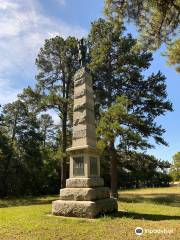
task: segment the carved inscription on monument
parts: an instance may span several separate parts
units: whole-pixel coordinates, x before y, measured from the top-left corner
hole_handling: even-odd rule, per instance
[[[76,176],[83,176],[84,174],[84,158],[82,157],[74,157],[73,160],[73,175]]]
[[[86,137],[87,130],[85,128],[84,130],[76,131],[73,133],[73,139],[78,139]]]

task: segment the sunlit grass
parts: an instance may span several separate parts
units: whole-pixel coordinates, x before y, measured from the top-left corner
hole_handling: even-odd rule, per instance
[[[29,239],[35,240],[40,239],[45,240],[49,239],[66,240],[83,240],[87,239],[94,240],[116,240],[126,239],[129,240],[138,239],[133,230],[138,226],[148,229],[173,229],[173,234],[145,234],[142,239],[178,239],[180,232],[179,228],[180,224],[180,204],[178,201],[180,192],[180,188],[162,188],[160,189],[146,189],[126,191],[120,192],[119,206],[119,210],[118,214],[111,216],[106,216],[96,219],[87,219],[69,218],[53,216],[51,214],[51,201],[58,198],[58,196],[50,196],[34,198],[15,198],[0,200],[0,239],[4,240],[8,239],[12,240],[16,239],[20,240]],[[157,201],[156,195],[158,199],[163,196],[164,200],[163,202]],[[172,195],[178,196],[174,205],[174,199]],[[165,201],[166,199],[172,199],[167,201]]]

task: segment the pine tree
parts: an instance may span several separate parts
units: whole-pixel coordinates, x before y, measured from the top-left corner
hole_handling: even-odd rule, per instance
[[[115,144],[116,138],[121,136],[118,146],[119,150],[124,152],[132,149],[136,149],[140,148],[145,149],[152,146],[146,141],[150,137],[154,138],[156,143],[167,145],[163,138],[164,129],[156,124],[156,117],[162,115],[167,111],[172,111],[172,105],[167,99],[165,77],[159,72],[156,74],[152,74],[146,78],[143,76],[142,71],[148,69],[150,62],[152,59],[152,54],[144,50],[140,50],[140,48],[136,54],[132,50],[136,43],[136,40],[131,37],[131,35],[123,36],[123,29],[114,31],[113,24],[102,19],[100,19],[93,23],[91,31],[89,35],[90,59],[89,67],[92,71],[93,77],[95,94],[98,101],[96,105],[96,111],[97,119],[100,119],[101,137],[104,135],[113,136],[110,142],[106,140],[105,141],[111,156],[111,171],[112,181],[116,182],[113,178],[116,174],[116,153]],[[113,118],[119,117],[120,106],[118,102],[118,96],[123,96],[128,100],[127,115],[123,115],[125,119],[123,123],[124,127],[127,123],[128,128],[128,132],[118,131],[118,120],[114,120],[116,121],[115,127]],[[102,119],[99,117],[101,112],[105,113],[105,124],[102,123]],[[131,123],[128,122],[128,115],[134,117]],[[106,113],[109,117],[109,110],[112,114],[112,119],[107,119]],[[114,186],[111,192],[115,195],[117,190]],[[110,125],[109,131],[104,129],[109,125]],[[122,123],[119,119],[119,128]],[[111,185],[115,185],[115,183],[111,183]],[[105,128],[103,129],[103,124]]]
[[[132,21],[137,27],[139,34],[139,45],[143,48],[154,50],[160,47],[162,43],[167,43],[169,60],[167,61],[171,64],[180,64],[179,56],[178,51],[175,51],[180,44],[178,36],[179,32],[180,14],[180,0],[158,0],[160,1],[152,0],[145,0],[143,1],[139,0],[135,1],[131,0],[105,0],[105,13],[108,17],[113,23],[116,28],[121,27],[125,21]],[[174,40],[175,35],[178,37]],[[177,69],[179,72],[179,67]]]
[[[61,121],[62,143],[61,147],[63,155],[61,162],[61,187],[65,187],[65,183],[67,170],[67,159],[66,150],[68,142],[68,125],[70,122],[70,114],[72,111],[73,80],[74,75],[79,66],[77,57],[78,53],[77,45],[77,41],[74,37],[69,37],[65,40],[61,37],[57,37],[46,40],[43,48],[41,48],[36,60],[36,64],[38,69],[38,73],[36,77],[37,81],[37,88],[40,92],[42,96],[42,101],[44,106],[48,108],[55,109],[58,113],[59,117]]]

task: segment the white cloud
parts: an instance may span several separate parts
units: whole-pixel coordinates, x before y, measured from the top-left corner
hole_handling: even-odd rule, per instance
[[[13,88],[11,85],[10,81],[7,79],[0,79],[0,105],[3,105],[9,102],[11,102],[17,99],[17,94],[19,93],[20,89]]]
[[[14,2],[14,3],[10,1],[8,1],[0,0],[0,9],[6,10],[4,9],[12,8],[17,9],[18,5]]]
[[[51,115],[52,118],[55,124],[60,124],[60,119],[57,112],[56,111],[51,109],[52,110],[48,110],[45,112],[49,114],[50,115]]]
[[[0,82],[2,79],[6,79],[6,84],[0,84],[0,101],[6,102],[5,92],[7,94],[13,90],[14,85],[25,87],[25,83],[17,82],[17,76],[19,76],[21,80],[24,79],[24,82],[33,78],[34,66],[35,57],[36,57],[39,49],[43,44],[45,38],[52,37],[56,35],[60,35],[65,38],[70,35],[73,36],[80,37],[86,34],[85,30],[78,26],[71,26],[67,24],[59,19],[54,18],[43,15],[41,9],[40,3],[36,0],[13,0],[15,1],[7,0],[0,0],[0,62],[1,60],[0,69]],[[14,90],[11,99],[14,97],[17,90]],[[66,1],[58,1],[63,5]]]
[[[66,0],[56,0],[60,5],[65,6],[66,4]]]

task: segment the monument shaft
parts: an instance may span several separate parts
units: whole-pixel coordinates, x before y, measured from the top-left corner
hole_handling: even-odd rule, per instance
[[[82,67],[79,71],[77,71],[74,77],[74,97],[73,120],[73,132],[72,147],[66,150],[70,153],[70,178],[66,180],[66,188],[60,190],[60,200],[53,202],[52,209],[52,213],[56,215],[83,217],[93,218],[103,213],[113,212],[117,210],[117,201],[110,197],[108,188],[104,186],[104,182],[102,178],[100,178],[100,161],[98,152],[96,148],[95,116],[94,115],[94,101],[92,85],[92,78],[86,68]]]
[[[92,80],[91,75],[86,72],[85,68],[83,68],[77,72],[74,78],[74,103],[73,124],[73,138],[72,147],[87,145],[94,147],[96,147],[96,138],[95,127],[94,106],[94,102],[92,84]]]

